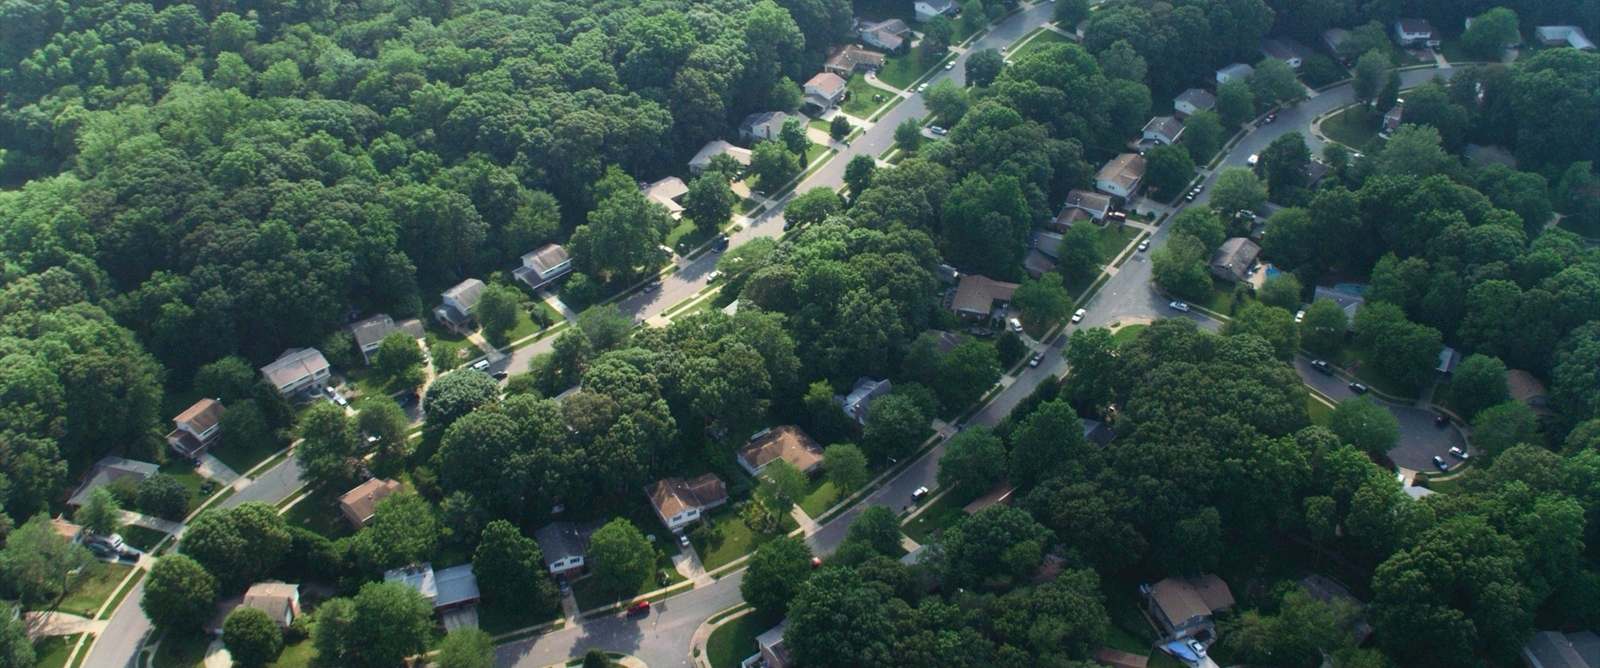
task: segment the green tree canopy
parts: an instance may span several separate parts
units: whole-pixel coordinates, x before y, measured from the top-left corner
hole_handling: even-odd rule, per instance
[[[638,528],[625,519],[619,518],[613,520],[595,532],[590,538],[589,554],[591,559],[593,576],[602,590],[618,597],[631,595],[653,575],[655,556],[653,549]]]
[[[153,624],[159,628],[180,633],[196,633],[215,612],[214,600],[217,594],[217,580],[199,563],[185,554],[171,554],[156,560],[145,583],[145,590],[140,605]]]
[[[276,659],[283,646],[283,635],[278,622],[261,609],[241,606],[230,613],[224,620],[222,638],[224,646],[235,663],[244,666],[262,666]]]
[[[1400,437],[1399,421],[1388,409],[1378,405],[1366,397],[1354,397],[1340,401],[1329,420],[1328,426],[1345,443],[1369,453],[1382,454],[1398,445]]]
[[[761,544],[754,553],[740,586],[742,597],[755,609],[756,613],[768,619],[781,619],[787,611],[789,603],[812,572],[811,562],[812,554],[811,549],[801,537],[782,536]]]

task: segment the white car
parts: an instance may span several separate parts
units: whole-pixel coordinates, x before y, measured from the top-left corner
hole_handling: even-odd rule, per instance
[[[1190,307],[1187,303],[1180,301],[1169,302],[1169,307],[1180,312],[1190,312]]]
[[[478,371],[485,371],[489,368],[490,364],[487,359],[481,359],[473,364],[471,368]]]
[[[717,280],[724,274],[719,270],[714,270],[708,273],[706,279],[707,283],[715,282]]]
[[[1304,318],[1306,314],[1306,309],[1301,308],[1296,312],[1294,319],[1295,323],[1302,323]]]
[[[1247,166],[1251,167],[1255,167],[1259,162],[1259,154],[1251,154],[1247,159]]]
[[[938,126],[930,126],[929,131],[933,134],[939,136],[944,136],[948,134],[948,130],[942,127]]]
[[[948,70],[952,70],[955,66],[955,62],[952,61],[945,64],[944,69],[948,71]]]
[[[1148,251],[1150,244],[1150,239],[1147,238],[1138,245],[1137,250],[1142,252],[1144,251]]]
[[[924,83],[917,86],[916,92],[920,93],[925,92],[929,85],[928,83]]]
[[[1022,323],[1016,318],[1011,318],[1008,322],[1012,330],[1019,333],[1023,331]]]
[[[1086,315],[1086,309],[1080,308],[1075,312],[1071,318],[1071,323],[1079,323]]]

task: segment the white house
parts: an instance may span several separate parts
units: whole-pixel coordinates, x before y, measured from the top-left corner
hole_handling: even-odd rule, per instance
[[[911,32],[909,27],[902,19],[891,19],[886,21],[868,24],[861,27],[859,33],[863,42],[869,45],[891,52],[900,49]]]
[[[1125,199],[1130,198],[1139,189],[1146,166],[1145,158],[1135,153],[1124,153],[1107,163],[1096,175],[1096,189],[1104,193]]]
[[[1216,81],[1219,86],[1231,80],[1239,80],[1247,82],[1249,78],[1254,72],[1254,68],[1249,65],[1241,63],[1234,63],[1216,71],[1215,76]]]
[[[1258,49],[1263,56],[1270,58],[1275,58],[1283,61],[1296,71],[1300,70],[1304,62],[1303,58],[1298,51],[1285,41],[1278,39],[1266,39],[1261,42]]]
[[[183,458],[190,459],[197,457],[211,447],[220,433],[220,418],[225,411],[223,404],[219,401],[209,398],[203,398],[173,419],[175,427],[166,437],[169,446]]]
[[[432,311],[436,319],[452,331],[465,334],[472,331],[475,321],[473,310],[478,302],[486,286],[481,280],[473,278],[465,280],[441,294],[442,303]]]
[[[1535,35],[1540,42],[1548,46],[1569,46],[1579,50],[1592,52],[1596,50],[1596,45],[1588,39],[1581,27],[1570,25],[1560,25],[1558,26],[1541,26],[1536,28]]]
[[[785,121],[794,114],[783,111],[771,111],[750,114],[743,119],[739,125],[740,139],[747,142],[776,140]]]
[[[1441,41],[1441,34],[1425,19],[1399,19],[1394,23],[1395,37],[1400,46],[1423,46],[1427,48],[1439,48]]]
[[[1208,91],[1196,88],[1186,90],[1174,99],[1174,105],[1177,117],[1186,117],[1200,111],[1214,111],[1216,106],[1216,97]]]
[[[838,395],[834,397],[835,402],[841,406],[846,415],[859,425],[864,427],[866,425],[871,404],[878,398],[891,392],[894,387],[889,379],[875,380],[865,377],[860,377],[855,383],[849,395]]]
[[[545,565],[553,575],[563,575],[580,571],[584,566],[586,558],[586,547],[584,539],[577,526],[569,522],[554,522],[535,531],[534,538],[540,548]]]
[[[514,277],[525,284],[531,289],[537,290],[571,273],[572,263],[570,256],[563,246],[556,244],[547,244],[521,257],[522,265],[513,272]]]
[[[803,91],[805,103],[818,109],[819,113],[839,104],[845,97],[847,83],[845,79],[837,74],[830,72],[822,72],[814,76],[804,84]]]
[[[676,477],[662,479],[648,486],[644,490],[659,518],[670,531],[677,532],[685,526],[701,518],[706,511],[725,504],[728,497],[725,484],[716,474],[708,473],[692,480]]]
[[[1177,143],[1181,137],[1185,126],[1173,116],[1158,116],[1152,118],[1142,130],[1143,139],[1162,144],[1173,145]]]
[[[274,385],[284,396],[293,396],[299,394],[309,394],[323,389],[331,375],[330,365],[322,353],[315,348],[296,348],[287,350],[274,362],[260,369],[263,377]]]
[[[721,139],[710,141],[700,149],[688,164],[691,173],[697,175],[702,173],[710,164],[713,157],[717,155],[728,155],[740,164],[747,167],[750,162],[751,151],[734,145]]]
[[[674,220],[681,218],[684,207],[678,202],[688,191],[688,185],[680,178],[673,175],[643,186],[642,191],[646,198],[665,207]]]
[[[914,5],[915,18],[919,22],[926,22],[939,15],[955,15],[959,10],[958,5],[952,0],[915,0]]]

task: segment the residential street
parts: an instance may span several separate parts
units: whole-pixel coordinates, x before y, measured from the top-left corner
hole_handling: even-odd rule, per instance
[[[87,659],[81,664],[84,668],[127,668],[134,665],[139,650],[152,627],[140,607],[145,584],[141,579],[124,599],[109,620],[103,633],[96,637],[95,641],[88,651]]]

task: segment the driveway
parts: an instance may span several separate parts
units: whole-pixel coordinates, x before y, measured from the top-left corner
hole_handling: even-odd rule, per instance
[[[1467,447],[1466,441],[1459,428],[1452,424],[1441,427],[1434,426],[1437,413],[1410,405],[1392,403],[1369,394],[1369,398],[1395,415],[1400,425],[1400,444],[1387,453],[1397,466],[1416,471],[1438,471],[1431,458],[1438,455],[1454,468],[1461,461],[1448,454],[1450,447]],[[1348,381],[1341,377],[1327,375],[1315,370],[1306,358],[1296,357],[1294,365],[1306,384],[1337,403],[1357,395],[1348,388]]]

